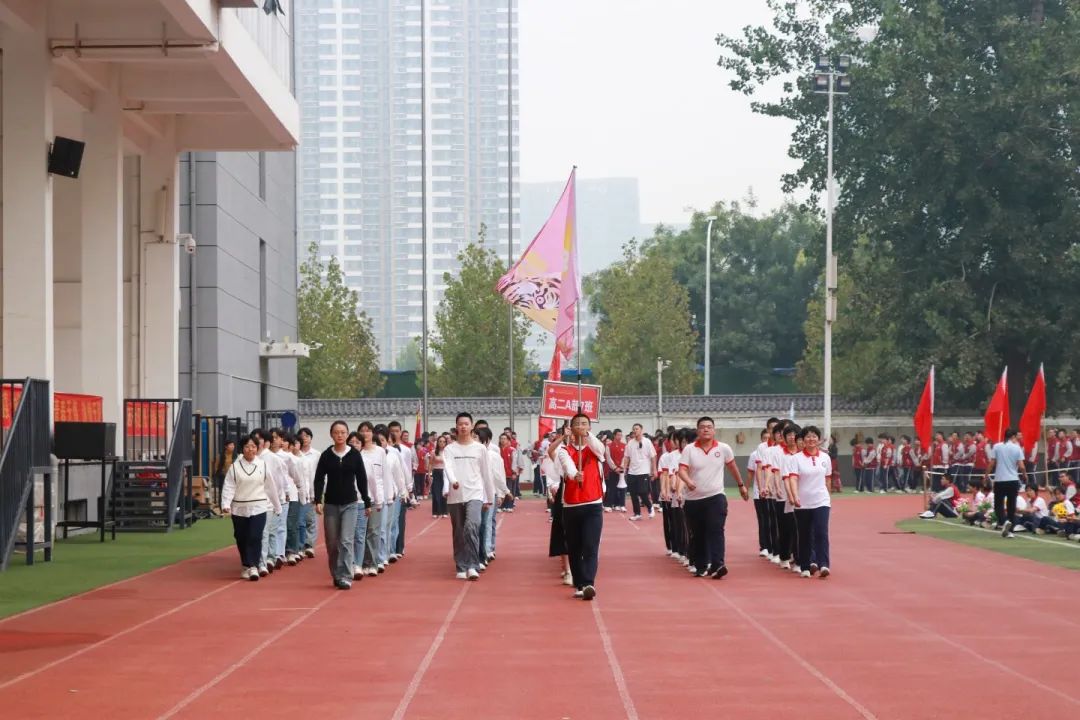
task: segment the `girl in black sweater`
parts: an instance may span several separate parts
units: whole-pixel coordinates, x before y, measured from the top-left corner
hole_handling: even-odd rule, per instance
[[[336,588],[348,590],[352,587],[354,560],[353,554],[354,538],[357,524],[358,500],[362,498],[365,516],[370,514],[371,501],[368,493],[366,472],[361,454],[347,445],[348,427],[344,421],[338,420],[331,427],[331,437],[334,444],[322,453],[318,461],[314,483],[316,512],[324,517],[324,529],[330,571]]]

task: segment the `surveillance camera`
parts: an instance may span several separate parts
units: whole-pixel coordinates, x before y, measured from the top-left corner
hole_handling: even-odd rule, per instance
[[[196,241],[193,235],[185,233],[177,235],[177,242],[182,245],[187,253],[192,255],[195,254],[197,247]]]

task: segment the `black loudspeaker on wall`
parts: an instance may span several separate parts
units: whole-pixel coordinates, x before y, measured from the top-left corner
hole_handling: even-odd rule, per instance
[[[112,457],[115,453],[116,423],[84,422],[55,422],[53,452],[58,459],[100,460]]]
[[[65,137],[57,136],[54,140],[48,159],[48,173],[73,178],[77,178],[79,174],[85,143]]]

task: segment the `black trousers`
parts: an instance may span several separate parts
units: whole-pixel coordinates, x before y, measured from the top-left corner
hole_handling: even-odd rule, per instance
[[[390,551],[398,554],[404,554],[405,547],[406,525],[406,515],[408,507],[408,503],[402,502],[398,504],[399,520],[399,530],[396,541],[396,547]],[[359,510],[362,512],[363,508]]]
[[[651,491],[651,485],[649,475],[633,475],[627,474],[626,479],[632,503],[634,515],[639,516],[643,505],[646,509],[651,510],[652,504],[650,497]]]
[[[666,547],[669,551],[673,549],[672,544],[671,517],[670,519],[671,502],[667,501],[661,501],[661,505],[663,513],[663,530]]]
[[[1005,520],[1015,524],[1017,499],[1021,482],[1017,481],[994,481],[993,487],[996,523],[1000,526]]]
[[[587,586],[594,586],[598,567],[598,556],[603,524],[603,509],[600,503],[563,508],[563,530],[568,558],[575,587],[580,590]]]
[[[793,547],[796,541],[796,534],[794,514],[784,512],[784,501],[774,501],[778,518],[778,540],[779,542],[778,551],[781,561],[789,561],[793,559]]]
[[[770,547],[769,538],[769,528],[766,505],[769,501],[766,499],[754,499],[754,502],[758,528],[759,550],[766,550]]]
[[[728,506],[726,495],[721,493],[708,498],[697,500],[687,500],[685,504],[685,514],[691,540],[691,562],[700,571],[704,571],[707,567],[714,571],[723,566],[725,562],[725,529]]]
[[[687,542],[685,520],[685,515],[682,507],[670,506],[671,550],[678,555],[686,555],[687,551]],[[665,521],[668,517],[668,510],[665,510]]]
[[[433,516],[447,515],[447,504],[446,499],[443,494],[444,482],[444,469],[433,469],[432,474],[431,501]]]
[[[244,567],[259,567],[261,560],[261,552],[262,538],[267,519],[267,512],[249,517],[239,517],[235,515],[231,515],[234,531],[234,537],[240,556],[241,561]]]
[[[606,475],[605,480],[605,490],[603,504],[606,507],[615,507],[618,495],[617,486],[619,477],[618,473],[609,470]]]
[[[822,567],[830,567],[828,526],[829,524],[830,510],[829,506],[810,509],[796,509],[794,513],[795,517],[798,536],[798,546],[797,564],[801,571],[809,571],[812,562]]]

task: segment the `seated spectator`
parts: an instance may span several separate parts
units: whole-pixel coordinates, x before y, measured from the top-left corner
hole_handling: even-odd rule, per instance
[[[1077,490],[1076,484],[1072,480],[1067,472],[1060,472],[1058,475],[1058,481],[1057,485],[1065,490],[1065,499],[1071,501],[1073,500]]]
[[[1057,533],[1071,540],[1080,540],[1080,521],[1077,517],[1075,506],[1067,496],[1067,488],[1059,486],[1053,489],[1053,501],[1050,506],[1050,516],[1053,522],[1058,526]]]
[[[919,516],[924,519],[931,519],[939,514],[947,518],[954,518],[959,517],[956,508],[960,502],[961,496],[949,475],[944,475],[941,480],[943,489],[931,497],[928,502],[927,510]]]
[[[970,525],[977,525],[988,528],[991,524],[990,519],[994,505],[992,486],[985,480],[983,485],[977,488],[973,494],[972,500],[967,512],[962,513],[961,517]]]
[[[1046,500],[1040,496],[1038,485],[1028,484],[1025,489],[1025,497],[1027,506],[1022,512],[1018,505],[1016,526],[1013,531],[1017,532],[1028,531],[1043,535],[1048,528],[1054,530]]]

